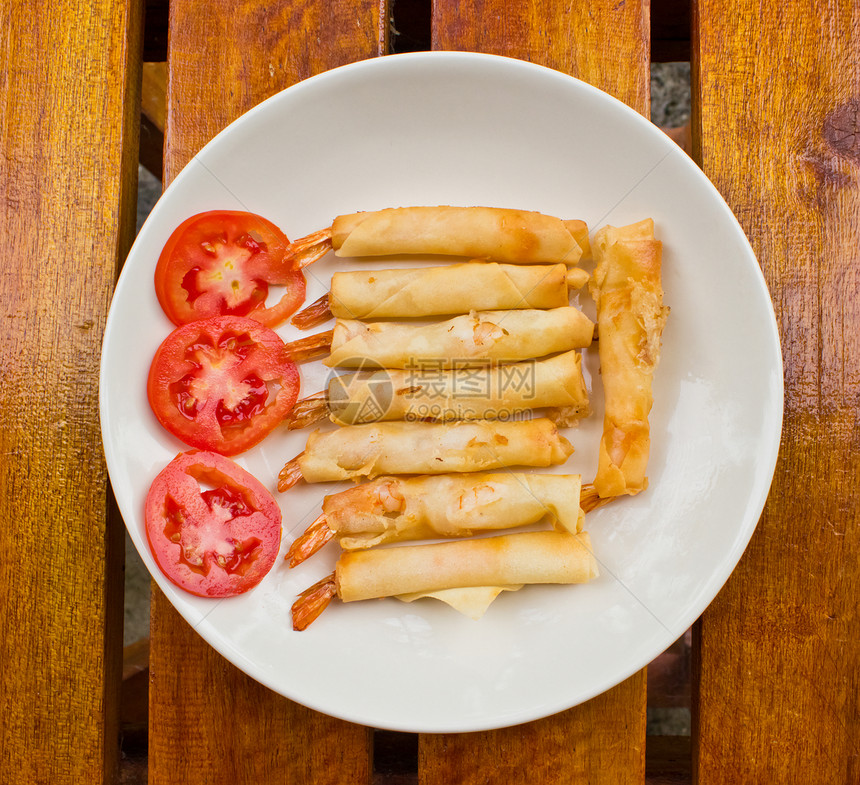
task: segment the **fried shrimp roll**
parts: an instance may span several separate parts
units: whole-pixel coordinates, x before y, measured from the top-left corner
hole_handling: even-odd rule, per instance
[[[285,490],[303,478],[307,482],[324,482],[377,477],[384,474],[441,474],[451,472],[480,472],[511,466],[545,467],[563,464],[574,451],[570,442],[558,433],[556,425],[546,417],[524,421],[502,422],[481,421],[457,423],[437,423],[390,422],[340,427],[330,431],[316,431],[310,435],[304,452],[286,464],[280,475],[279,490]]]
[[[646,472],[650,448],[649,414],[653,404],[652,379],[659,360],[662,332],[669,310],[664,307],[661,279],[662,243],[655,239],[653,220],[648,219],[622,228],[607,226],[597,231],[594,242],[594,254],[597,262],[590,288],[597,305],[599,355],[605,402],[604,430],[600,445],[598,469],[594,484],[601,497],[637,494],[647,487]]]
[[[334,597],[346,602],[394,596],[409,602],[428,596],[442,600],[476,619],[502,590],[516,590],[527,584],[570,584],[585,583],[597,577],[599,572],[587,533],[573,534],[557,531],[539,531],[495,536],[486,538],[345,552],[338,561],[334,573],[303,592],[292,607],[294,629],[303,630],[323,611]]]

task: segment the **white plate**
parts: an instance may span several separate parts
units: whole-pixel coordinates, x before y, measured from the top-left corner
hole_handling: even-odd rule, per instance
[[[104,339],[101,396],[102,429],[110,477],[130,535],[162,591],[204,639],[249,675],[293,700],[327,713],[375,727],[422,732],[487,730],[546,716],[587,700],[643,667],[682,634],[712,600],[738,561],[760,516],[774,469],[782,420],[782,373],[777,331],[766,285],[744,234],[715,189],[686,155],[650,123],[621,103],[578,80],[522,61],[465,53],[421,53],[364,61],[309,79],[268,100],[235,122],[201,151],[160,199],[131,251],[116,289]],[[649,490],[589,515],[588,527],[603,575],[586,586],[532,587],[502,595],[477,623],[430,599],[406,605],[394,599],[332,606],[303,634],[291,631],[290,607],[297,593],[331,570],[337,553],[332,545],[296,570],[280,562],[252,593],[220,602],[196,598],[174,588],[156,568],[145,541],[142,506],[150,481],[183,446],[160,427],[146,403],[145,384],[151,357],[172,327],[157,303],[151,278],[161,247],[178,223],[207,209],[244,209],[263,214],[294,239],[329,224],[335,214],[410,204],[478,204],[524,208],[587,221],[592,230],[608,222],[619,226],[651,215],[663,242],[665,302],[672,308],[655,385]],[[303,450],[305,433],[277,433],[236,460],[271,488],[284,461]],[[569,436],[578,450],[563,469],[593,478],[601,423],[599,378],[591,349],[586,364],[594,383],[597,415]],[[282,552],[318,513],[322,497],[333,486],[303,486],[279,496],[285,521]],[[335,261],[326,259],[309,269],[308,303],[326,291]],[[303,367],[303,394],[321,390],[325,373],[318,363]],[[278,331],[288,341],[300,334],[286,326]]]

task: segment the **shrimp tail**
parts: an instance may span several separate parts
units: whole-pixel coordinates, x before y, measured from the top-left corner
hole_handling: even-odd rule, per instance
[[[322,420],[328,415],[329,411],[326,391],[320,391],[297,402],[285,420],[288,430],[296,430],[304,428]]]
[[[332,232],[330,226],[328,228],[315,232],[289,244],[286,250],[286,258],[292,261],[293,269],[301,269],[313,263],[322,257],[332,248],[331,239]]]
[[[283,492],[291,488],[299,482],[303,477],[299,462],[304,453],[301,453],[286,463],[279,474],[278,485],[278,490]]]
[[[319,550],[334,537],[334,533],[328,524],[325,514],[322,514],[292,543],[285,557],[291,568],[296,567]]]
[[[329,604],[331,600],[337,593],[335,578],[334,572],[302,592],[292,606],[293,629],[297,631],[305,630],[325,609]]]
[[[291,320],[292,324],[300,329],[305,330],[318,326],[331,319],[333,315],[330,309],[330,294],[325,294],[316,301],[306,308],[294,315]]]
[[[291,360],[296,363],[308,361],[324,355],[330,352],[333,338],[333,329],[285,344]]]
[[[584,484],[581,489],[580,506],[584,513],[588,513],[606,505],[613,501],[616,497],[601,498],[593,484]]]

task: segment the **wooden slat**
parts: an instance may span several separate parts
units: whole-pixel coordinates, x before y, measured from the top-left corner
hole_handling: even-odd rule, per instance
[[[646,700],[646,680],[644,670],[622,684],[584,705],[540,721],[510,729],[477,734],[422,736],[419,742],[422,785],[445,785],[449,783],[591,783],[640,783],[644,781]],[[579,5],[553,0],[534,3],[523,0],[436,0],[433,9],[433,49],[482,51],[532,61],[576,76],[614,95],[648,117],[650,81],[648,5],[642,1],[615,2],[601,1]]]
[[[705,614],[697,631],[698,722],[693,719],[699,783],[786,782],[844,783],[860,781],[860,643],[857,602],[860,591],[860,465],[858,407],[860,396],[860,169],[860,14],[853,0],[771,5],[752,0],[700,0],[694,7],[694,152],[732,208],[749,236],[770,287],[782,338],[787,393],[782,447],[768,504],[747,552],[725,588]]]
[[[513,57],[537,63],[575,76],[615,96],[646,116],[650,109],[650,37],[648,4],[646,0],[600,0],[596,2],[575,4],[561,0],[463,0],[434,0],[432,21],[432,48],[439,50],[474,51]]]
[[[260,686],[224,660],[190,629],[158,590],[154,588],[151,630],[150,738],[149,785],[211,783],[263,785],[274,782],[320,783],[367,782],[370,777],[370,730],[309,711]],[[387,16],[378,0],[335,0],[329,3],[305,2],[274,4],[260,0],[204,2],[172,0],[170,22],[168,107],[164,181],[167,185],[198,150],[224,126],[271,94],[322,70],[384,53]]]
[[[150,664],[150,706],[149,785],[170,784],[222,783],[226,785],[267,785],[271,783],[311,783],[323,785],[352,782],[359,785],[370,781],[370,735],[368,729],[322,715],[278,696],[240,672],[209,646],[182,620],[160,592],[154,588]]]
[[[134,229],[141,10],[137,3],[118,0],[49,3],[3,2],[0,8],[0,243],[4,249],[0,282],[2,381],[0,385],[0,742],[0,778],[5,783],[113,783],[117,769],[117,716],[122,648],[122,529],[109,523],[107,513],[107,475],[102,456],[98,414],[98,377],[101,336],[119,262],[127,251]]]
[[[168,97],[168,133],[164,175],[168,184],[207,141],[235,118],[273,94],[301,80],[331,68],[386,53],[388,27],[386,5],[378,0],[305,0],[276,4],[259,0],[219,0],[215,2],[171,1]]]
[[[645,752],[646,682],[645,669],[611,690],[578,707],[541,720],[495,731],[464,734],[422,735],[419,740],[419,781],[424,785],[514,785],[520,783],[531,785],[558,785],[643,783],[645,773]]]

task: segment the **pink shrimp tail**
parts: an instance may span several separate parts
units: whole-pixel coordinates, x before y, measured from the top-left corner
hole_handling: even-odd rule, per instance
[[[291,320],[292,324],[300,329],[305,330],[318,326],[331,319],[333,315],[330,309],[330,294],[325,294],[316,301],[306,308],[294,315]]]
[[[327,522],[325,514],[322,514],[292,543],[285,557],[291,568],[296,567],[319,550],[333,538],[334,534]]]
[[[300,481],[303,477],[300,466],[299,460],[305,453],[300,453],[299,455],[287,462],[279,474],[278,486],[278,490],[283,492],[291,488]]]
[[[289,244],[286,251],[286,257],[292,261],[293,269],[301,269],[315,262],[327,253],[331,248],[331,227],[315,232]]]
[[[292,606],[293,629],[297,631],[305,630],[325,609],[337,593],[335,578],[335,572],[331,574],[302,592]]]
[[[286,348],[291,360],[296,363],[304,362],[324,355],[330,352],[334,330],[330,330],[287,343]]]
[[[604,506],[612,502],[615,497],[601,498],[593,484],[584,484],[581,489],[580,506],[584,513],[588,513],[594,510]]]
[[[324,419],[328,415],[329,411],[326,391],[321,391],[298,401],[285,420],[288,430],[298,430],[309,426]]]

